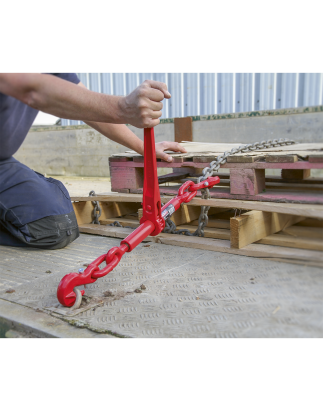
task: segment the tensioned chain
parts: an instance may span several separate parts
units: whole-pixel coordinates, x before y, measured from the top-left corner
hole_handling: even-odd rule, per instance
[[[235,154],[265,149],[273,147],[295,144],[295,141],[288,139],[275,139],[260,142],[256,142],[252,144],[243,145],[225,152],[210,163],[209,167],[205,167],[202,172],[202,176],[198,177],[198,183],[199,183],[214,175],[222,165],[226,163],[228,157]],[[166,226],[163,232],[178,234],[183,234],[191,236],[199,236],[204,237],[204,228],[208,222],[208,212],[211,206],[201,206],[201,212],[198,221],[198,229],[193,233],[191,233],[187,230],[176,230],[176,226],[174,222],[169,219],[166,222]],[[210,193],[208,188],[201,189],[201,199],[210,199]]]

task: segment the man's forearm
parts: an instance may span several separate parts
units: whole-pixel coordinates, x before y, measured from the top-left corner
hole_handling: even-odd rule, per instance
[[[144,145],[143,141],[136,136],[126,125],[122,124],[113,124],[93,122],[89,121],[85,121],[87,124],[105,136],[114,141],[128,148],[133,150],[142,155],[144,154]]]
[[[119,102],[122,97],[103,94],[94,92],[78,86],[68,81],[63,80],[54,76],[43,74],[0,74],[0,92],[14,97],[28,105],[34,108],[61,118],[65,118],[74,120],[93,121],[118,124],[124,124],[126,122],[119,107]]]

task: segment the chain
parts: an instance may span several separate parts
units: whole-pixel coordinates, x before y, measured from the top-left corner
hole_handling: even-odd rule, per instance
[[[99,219],[102,213],[102,211],[98,201],[92,201],[93,206],[94,204],[93,215],[93,219],[91,224],[98,224],[100,225]],[[95,191],[91,190],[93,191],[90,191],[89,196],[96,196]]]
[[[240,153],[246,153],[252,151],[260,150],[268,148],[295,144],[295,141],[288,139],[276,139],[259,142],[256,142],[252,144],[248,144],[237,147],[239,148],[234,148],[230,151],[227,151],[220,155],[213,161],[211,162],[209,166],[204,168],[202,172],[202,176],[198,177],[198,183],[205,180],[210,177],[215,175],[222,165],[226,163],[229,156]],[[211,206],[201,206],[201,212],[198,221],[198,226],[197,230],[193,233],[185,234],[195,236],[204,237],[204,229],[208,222],[208,212]],[[163,232],[166,232],[178,234],[182,234],[183,231],[189,231],[187,230],[176,230],[176,225],[169,218],[166,222],[166,227]],[[201,199],[210,199],[210,193],[208,188],[201,189]]]

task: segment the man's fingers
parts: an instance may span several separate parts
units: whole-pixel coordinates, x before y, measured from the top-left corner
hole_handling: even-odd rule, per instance
[[[152,88],[147,88],[149,89],[145,89],[145,96],[149,98],[151,100],[155,102],[161,102],[164,98],[164,94],[162,91]]]
[[[152,111],[150,115],[149,116],[150,118],[155,119],[156,119],[162,116],[162,112],[160,111]]]
[[[149,104],[150,107],[149,108],[154,111],[161,111],[163,107],[163,103],[159,102],[151,101]]]
[[[166,152],[161,151],[163,152],[160,152],[156,153],[157,157],[163,160],[168,162],[172,162],[173,160],[173,159],[170,155],[165,153]]]
[[[167,85],[164,83],[156,81],[150,80],[146,80],[147,84],[153,89],[155,89],[159,90],[163,93],[165,98],[170,98],[171,96],[171,95],[167,89]],[[160,101],[159,99],[158,101]]]
[[[176,142],[165,142],[165,150],[170,150],[178,152],[186,153],[187,151],[182,145]]]

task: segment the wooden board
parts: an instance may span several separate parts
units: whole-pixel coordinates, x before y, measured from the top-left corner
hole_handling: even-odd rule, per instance
[[[323,245],[323,229],[320,227],[310,227],[304,226],[294,225],[287,228],[283,229],[281,233],[285,235],[288,235],[296,237],[302,237],[316,239],[320,239]],[[303,222],[305,221],[307,220],[303,220]]]
[[[257,258],[264,258],[277,259],[291,263],[302,264],[306,265],[311,264],[319,267],[323,267],[323,255],[320,251],[302,250],[291,248],[258,244],[251,244],[241,249],[235,249],[230,247],[230,240],[203,238],[199,238],[198,240],[194,237],[166,234],[162,233],[155,237],[147,237],[145,241],[150,241],[177,246],[223,252],[232,254],[249,256]],[[85,224],[80,227],[80,232],[101,235],[111,237],[124,238],[132,232],[132,230],[123,228]]]
[[[290,247],[301,249],[307,249],[314,250],[323,251],[323,243],[321,239],[313,239],[306,237],[295,237],[288,235],[281,235],[276,234],[272,235],[269,235],[256,243],[263,244],[279,246]]]
[[[204,230],[204,237],[207,238],[217,238],[221,239],[230,240],[230,230],[226,229],[213,228],[209,227],[205,227]],[[178,231],[179,230],[181,229],[185,229],[192,233],[196,232],[197,226],[193,226],[189,224],[185,224],[187,225],[181,225],[177,226]],[[198,239],[195,241],[199,241]]]
[[[105,219],[109,218],[118,217],[131,213],[136,212],[139,206],[135,203],[128,203],[106,202],[99,202],[102,212],[100,219]],[[72,202],[76,217],[79,225],[84,224],[91,223],[93,218],[92,214],[94,207],[91,201],[83,201],[79,202]]]
[[[230,219],[231,241],[231,247],[240,249],[248,245],[284,229],[285,228],[297,223],[305,218],[302,217],[292,216],[284,214],[272,213],[268,213],[260,211],[251,211],[239,217],[234,217]]]
[[[317,204],[300,204],[278,203],[240,200],[228,199],[207,199],[207,200],[195,197],[189,204],[188,207],[205,205],[217,208],[234,208],[246,210],[256,210],[270,212],[275,212],[285,214],[304,216],[323,220],[323,205]],[[71,197],[72,201],[95,201],[124,203],[142,203],[142,194],[132,194],[112,193],[107,195],[98,195],[91,197],[85,196],[76,197]],[[162,195],[161,200],[164,204],[174,197],[173,196]],[[140,209],[140,204],[138,206]]]

